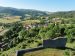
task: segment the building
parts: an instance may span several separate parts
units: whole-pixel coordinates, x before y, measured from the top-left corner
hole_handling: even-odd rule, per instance
[[[56,24],[55,25],[58,23],[61,23],[63,21],[59,18],[54,18],[53,17],[52,22]]]

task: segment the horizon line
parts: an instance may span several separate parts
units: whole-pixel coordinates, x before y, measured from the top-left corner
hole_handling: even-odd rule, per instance
[[[13,7],[5,6],[0,6],[0,7],[11,8],[17,9],[22,10],[20,9],[26,10],[24,9],[28,10],[26,9],[31,10],[33,10],[46,12],[64,12],[71,11],[75,11],[75,10],[62,10],[54,11],[50,11],[46,10],[48,11],[44,10],[36,9],[24,8]]]

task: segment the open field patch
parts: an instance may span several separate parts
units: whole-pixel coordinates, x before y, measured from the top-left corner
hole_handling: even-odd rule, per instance
[[[25,20],[27,21],[22,21],[23,24],[29,24],[40,23],[40,21],[38,20]]]
[[[22,56],[64,56],[63,53],[64,53],[63,50],[53,49],[48,48],[46,49],[45,49],[33,52],[26,53]]]
[[[8,19],[2,19],[1,17],[0,22],[1,23],[13,23],[19,21],[21,20],[19,19],[14,19],[16,18],[12,19],[14,18]]]

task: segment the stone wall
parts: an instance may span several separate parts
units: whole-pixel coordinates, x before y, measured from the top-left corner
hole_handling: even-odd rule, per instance
[[[41,47],[33,48],[24,50],[20,50],[16,52],[16,56],[23,56],[23,54],[30,52],[36,51],[39,50],[44,49],[42,45]]]
[[[58,38],[54,39],[50,39],[52,40],[48,39],[49,40],[43,40],[43,47],[48,48],[54,48],[65,47],[67,40],[67,38]]]
[[[22,56],[24,53],[31,52],[39,50],[46,48],[54,48],[65,47],[67,40],[67,38],[57,38],[50,40],[51,39],[45,40],[43,40],[43,45],[39,47],[35,48],[28,49],[22,50],[20,50],[16,52],[16,56]]]

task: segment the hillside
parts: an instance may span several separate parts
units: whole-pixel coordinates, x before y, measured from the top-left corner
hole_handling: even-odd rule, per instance
[[[42,11],[29,9],[19,9],[8,7],[0,7],[0,17],[3,16],[18,16],[31,17],[44,16],[48,15],[47,14],[47,13]]]
[[[26,53],[23,55],[22,56],[64,56],[64,50],[52,49],[48,48],[46,49],[40,50],[32,52]],[[37,54],[38,55],[36,55],[36,54]]]
[[[0,17],[9,16],[22,16],[23,18],[32,17],[32,18],[42,16],[49,16],[51,18],[58,17],[62,18],[60,17],[65,18],[75,18],[75,11],[64,11],[54,12],[50,12],[42,11],[31,9],[20,9],[9,7],[0,7]]]
[[[51,18],[55,17],[66,18],[75,18],[75,11],[61,11],[59,12],[55,12],[51,14],[50,15]]]

